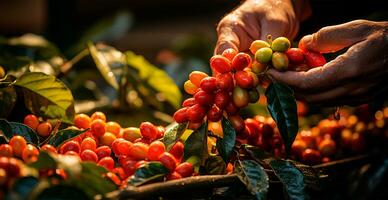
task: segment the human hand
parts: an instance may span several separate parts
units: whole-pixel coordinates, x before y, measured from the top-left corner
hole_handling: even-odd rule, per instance
[[[299,21],[307,17],[311,11],[308,2],[301,0],[295,1],[295,5],[291,4],[291,0],[279,0],[275,1],[271,0],[246,0],[243,4],[223,18],[219,23],[217,27],[218,39],[215,49],[215,54],[221,54],[225,49],[232,48],[240,52],[243,51],[247,51],[253,41],[259,39],[266,40],[267,35],[271,34],[274,38],[282,36],[289,38],[291,40],[295,37],[299,29]]]
[[[346,104],[355,105],[367,102],[374,99],[378,95],[388,92],[388,22],[376,22],[364,20],[356,20],[347,23],[334,26],[324,27],[314,34],[303,37],[299,44],[300,48],[323,53],[336,52],[345,48],[350,47],[345,53],[321,67],[314,68],[304,72],[298,72],[288,71],[283,73],[272,69],[268,71],[269,75],[278,81],[289,85],[294,88],[296,97],[312,103],[327,105],[341,105]]]

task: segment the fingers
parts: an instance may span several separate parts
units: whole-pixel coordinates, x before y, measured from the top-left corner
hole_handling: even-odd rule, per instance
[[[350,46],[365,39],[370,32],[373,31],[372,26],[372,22],[364,20],[356,20],[350,22],[338,25],[325,27],[321,29],[317,32],[311,35],[307,35],[300,40],[299,47],[303,49],[306,49],[323,53],[335,52],[342,49]]]
[[[232,27],[226,25],[221,22],[218,27],[217,29],[218,35],[218,40],[216,44],[215,51],[214,53],[217,54],[222,54],[222,53],[225,49],[232,48],[238,51],[238,47],[240,46],[240,42],[239,38],[235,32],[233,31]]]

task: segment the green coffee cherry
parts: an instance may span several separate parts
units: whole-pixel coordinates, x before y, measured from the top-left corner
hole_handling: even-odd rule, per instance
[[[241,88],[237,86],[238,87],[235,87],[232,94],[233,98],[233,101],[236,106],[241,108],[247,106],[249,103],[249,95],[247,91],[247,90]]]
[[[271,60],[272,54],[273,52],[271,48],[267,47],[264,47],[256,51],[255,56],[256,61],[258,61],[258,62],[263,64],[267,63]]]
[[[257,89],[252,89],[254,90],[250,90],[248,93],[249,95],[249,99],[250,103],[255,103],[259,100],[260,96],[260,95]]]
[[[286,55],[286,54],[279,52],[274,52],[272,56],[272,64],[274,68],[280,71],[286,71],[288,69],[289,61],[287,56]]]
[[[283,52],[289,49],[291,45],[290,41],[285,37],[279,37],[274,40],[273,41],[271,45],[272,50],[275,51],[279,52]]]
[[[264,47],[270,47],[270,45],[266,42],[262,40],[256,40],[252,42],[250,48],[249,48],[252,54],[255,54],[257,50],[258,50]]]

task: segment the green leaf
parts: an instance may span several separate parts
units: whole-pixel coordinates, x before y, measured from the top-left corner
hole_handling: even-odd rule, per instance
[[[257,200],[265,199],[268,191],[269,185],[269,179],[263,167],[261,166],[256,162],[252,160],[248,160],[240,161],[242,160],[237,160],[234,167],[235,171],[237,174],[240,181],[244,183],[247,188],[251,193],[251,194],[255,196]]]
[[[58,184],[60,185],[55,185],[43,190],[37,197],[36,199],[43,200],[55,200],[74,199],[93,199],[93,196],[89,196],[81,189],[73,185],[72,185]],[[90,185],[94,185],[94,183],[87,183]]]
[[[216,147],[219,153],[222,157],[223,159],[226,163],[229,162],[229,159],[234,147],[236,138],[236,134],[235,130],[227,119],[223,118],[222,120],[222,124],[223,134],[224,132],[223,138],[217,138]]]
[[[15,84],[23,93],[24,97],[24,101],[27,108],[33,113],[40,116],[55,119],[59,119],[67,123],[71,123],[74,115],[74,102],[73,97],[71,91],[67,88],[65,84],[58,79],[53,76],[47,75],[43,73],[37,72],[31,73],[26,73],[16,80]]]
[[[39,170],[42,169],[56,169],[57,165],[57,163],[56,161],[48,152],[44,151],[40,151],[40,153],[38,157],[37,161],[30,164],[28,165],[31,167]]]
[[[300,200],[309,199],[309,197],[306,192],[305,189],[304,177],[302,173],[289,162],[284,160],[276,159],[277,160],[272,160],[270,163],[271,168],[273,169],[275,174],[283,184],[284,185],[286,190],[289,197],[289,199],[296,199]]]
[[[206,158],[208,154],[207,145],[207,134],[208,130],[207,127],[207,123],[203,123],[200,128],[199,128],[193,132],[191,134],[185,142],[184,149],[184,160],[185,160],[193,156],[194,156],[198,157],[201,161],[205,161]]]
[[[89,43],[87,44],[91,55],[97,67],[101,73],[101,74],[108,83],[110,85],[115,89],[118,90],[119,88],[118,80],[116,78],[110,67],[108,62],[105,56],[100,52],[97,49],[91,42],[87,42]]]
[[[262,165],[268,165],[270,161],[274,159],[273,155],[272,155],[264,150],[265,149],[261,149],[255,146],[247,145],[242,145],[242,148],[247,152],[249,156],[257,162],[261,164]]]
[[[200,174],[215,175],[220,175],[225,174],[226,166],[226,165],[222,157],[220,156],[210,156],[206,159],[204,167],[204,172]]]
[[[11,112],[16,102],[17,98],[16,90],[15,90],[14,86],[9,86],[5,88],[0,88],[0,117],[7,117]]]
[[[289,153],[293,142],[295,138],[298,131],[298,121],[296,101],[292,89],[286,85],[280,83],[272,82],[268,87],[265,94],[266,95],[268,104],[267,107],[272,117],[276,122],[279,130],[284,141],[287,153]]]
[[[184,132],[185,131],[187,127],[187,123],[179,123],[181,124],[176,123],[167,130],[166,131],[162,140],[166,147],[166,151],[169,151],[173,145],[174,145]]]
[[[169,173],[168,169],[161,164],[160,162],[149,162],[136,170],[132,178],[129,179],[128,184],[134,186],[139,186],[151,181],[160,179]]]
[[[58,147],[65,142],[89,130],[87,129],[84,130],[72,128],[68,128],[59,131],[53,136],[49,139],[47,143],[55,147]]]
[[[23,136],[26,140],[27,142],[32,144],[37,145],[39,144],[39,137],[38,139],[37,134],[34,130],[27,126],[21,123],[15,122],[8,122],[8,121],[4,119],[0,119],[0,129],[8,140],[12,138],[12,136],[17,135]]]
[[[182,95],[178,87],[175,83],[173,79],[164,71],[158,68],[147,61],[144,57],[137,55],[130,51],[125,52],[128,66],[133,68],[139,71],[139,75],[141,80],[146,83],[153,88],[163,96],[162,98],[166,99],[170,104],[176,108],[179,108],[182,96]]]

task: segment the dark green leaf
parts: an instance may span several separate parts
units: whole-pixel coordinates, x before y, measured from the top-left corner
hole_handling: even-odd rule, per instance
[[[104,78],[114,89],[118,90],[119,88],[118,80],[116,78],[110,66],[106,57],[100,52],[97,49],[91,42],[88,42],[88,47],[91,55],[97,67],[101,73],[101,74]]]
[[[182,96],[182,95],[178,87],[173,80],[166,72],[158,68],[147,61],[144,57],[138,55],[128,50],[125,54],[126,54],[127,63],[131,68],[135,69],[139,72],[139,76],[142,81],[146,83],[160,93],[163,98],[167,100],[170,104],[176,108],[179,108]]]
[[[251,193],[253,195],[258,199],[260,200],[262,199],[266,199],[267,191],[268,193],[269,184],[269,180],[267,175],[262,166],[261,166],[256,162],[252,160],[246,160],[242,161],[238,159],[235,163],[234,169],[237,174],[239,179],[244,183],[247,188]]]
[[[283,184],[288,194],[289,198],[290,199],[296,199],[300,200],[309,199],[309,197],[306,192],[305,190],[305,186],[303,174],[289,162],[284,160],[276,159],[278,160],[272,160],[270,163],[271,168],[273,169],[275,174]]]
[[[29,166],[36,169],[55,169],[57,167],[57,163],[55,159],[47,152],[45,151],[41,151],[36,162],[31,163]]]
[[[132,178],[129,179],[128,184],[134,186],[139,186],[148,182],[160,179],[169,173],[168,169],[161,164],[160,162],[149,162],[136,170]]]
[[[223,159],[226,163],[229,162],[229,159],[234,147],[236,138],[236,134],[235,130],[227,119],[223,118],[222,120],[222,124],[223,134],[224,132],[223,138],[217,138],[216,147],[219,153]]]
[[[0,129],[3,133],[5,137],[9,140],[12,136],[17,135],[23,136],[26,140],[27,142],[32,144],[37,145],[39,144],[39,137],[38,139],[37,134],[34,130],[27,126],[21,123],[15,122],[9,122],[4,119],[0,119]]]
[[[40,116],[55,119],[59,119],[64,122],[71,123],[74,115],[74,102],[72,94],[70,90],[66,86],[66,85],[54,76],[47,75],[43,73],[37,72],[31,73],[26,73],[16,80],[15,85],[21,90],[23,94],[26,107],[33,113]]]
[[[272,82],[268,87],[265,94],[266,94],[268,104],[267,107],[272,117],[276,122],[279,130],[284,141],[287,153],[289,153],[292,144],[295,138],[298,131],[298,123],[297,108],[295,99],[294,94],[291,88],[286,85],[280,83]]]
[[[174,145],[184,132],[185,131],[187,127],[187,123],[182,123],[180,124],[176,123],[167,130],[166,131],[162,140],[166,147],[166,151],[169,151],[172,146]]]
[[[7,71],[7,74],[10,74],[18,76],[22,75],[22,73],[26,72],[28,66],[32,64],[33,61],[30,58],[22,56],[8,56],[4,57],[0,57],[0,66],[4,67]]]
[[[201,161],[202,164],[205,159],[206,159],[207,155],[207,134],[208,130],[207,127],[207,123],[203,123],[200,128],[199,128],[193,132],[191,134],[187,139],[185,142],[184,149],[184,160],[185,160],[193,156],[194,156],[198,157]]]
[[[11,112],[16,102],[17,98],[17,95],[14,86],[9,86],[5,88],[0,88],[0,117],[7,117]]]
[[[226,166],[226,165],[221,156],[210,156],[206,159],[204,167],[204,172],[200,174],[214,175],[218,175],[225,174]]]
[[[264,150],[259,148],[255,146],[247,145],[242,145],[243,149],[249,154],[251,158],[262,165],[270,164],[268,163],[275,158],[270,154]]]
[[[93,196],[89,196],[81,189],[73,185],[69,185],[61,184],[60,185],[56,185],[48,188],[44,190],[38,195],[36,199],[43,200],[56,200],[73,199],[82,200],[93,199]],[[90,185],[94,185],[94,183],[87,183]]]
[[[59,131],[53,136],[49,139],[47,143],[56,147],[58,147],[63,143],[85,132],[89,130],[87,129],[84,130],[72,128],[68,128]]]
[[[13,185],[12,190],[8,191],[7,198],[5,199],[28,199],[28,198],[30,194],[38,183],[38,179],[37,178],[30,176],[26,176],[28,177],[23,177],[17,180]]]

